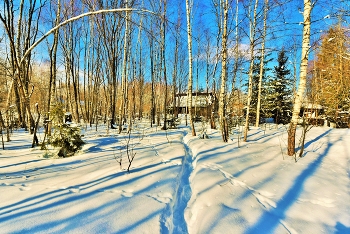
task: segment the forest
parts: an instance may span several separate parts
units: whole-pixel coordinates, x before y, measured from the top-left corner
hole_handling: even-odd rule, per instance
[[[350,234],[350,122],[349,118],[350,90],[350,0],[11,0],[0,0],[0,130],[1,134],[0,163],[0,233],[156,233],[167,234],[236,233],[240,234],[305,233]]]
[[[350,62],[349,33],[349,2],[340,0],[329,1],[251,0],[217,0],[180,2],[173,0],[145,1],[131,0],[119,1],[69,0],[46,1],[42,0],[18,1],[3,0],[0,11],[1,28],[0,35],[0,69],[1,89],[0,93],[1,129],[10,141],[9,134],[13,128],[23,128],[35,135],[33,143],[40,144],[34,133],[38,127],[45,126],[46,141],[50,142],[51,128],[61,124],[66,113],[70,115],[70,121],[91,125],[106,124],[108,128],[122,130],[126,127],[129,132],[136,121],[149,121],[150,126],[159,125],[165,130],[174,126],[179,114],[185,114],[192,131],[192,135],[196,135],[194,120],[210,123],[211,129],[221,129],[223,141],[228,141],[232,126],[241,125],[245,127],[244,138],[246,142],[249,125],[257,126],[270,120],[277,124],[289,124],[289,142],[288,155],[294,155],[295,129],[305,115],[309,117],[308,123],[332,124],[338,127],[349,127]],[[185,104],[180,104],[180,97],[185,97]],[[199,96],[204,98],[199,105]]]

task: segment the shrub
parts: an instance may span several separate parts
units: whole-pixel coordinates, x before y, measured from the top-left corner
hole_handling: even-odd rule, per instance
[[[80,148],[84,143],[85,142],[81,139],[80,128],[77,126],[65,124],[61,124],[54,127],[54,131],[51,137],[50,138],[50,144],[56,147],[61,147],[58,153],[58,156],[63,157],[68,157],[74,155]]]

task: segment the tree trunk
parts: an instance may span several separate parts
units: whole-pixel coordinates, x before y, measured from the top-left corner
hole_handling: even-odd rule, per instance
[[[223,16],[223,22],[222,45],[222,49],[221,56],[222,54],[222,59],[221,66],[222,64],[221,73],[221,85],[220,92],[219,111],[219,118],[222,136],[222,138],[224,142],[228,142],[228,132],[226,116],[226,103],[225,105],[226,99],[226,92],[227,70],[227,32],[228,10],[228,0],[225,0],[223,8],[224,9]]]
[[[154,87],[155,83],[154,60],[153,42],[153,39],[151,39],[150,44],[150,54],[151,78],[151,113],[151,128],[154,123],[155,125],[155,96]]]
[[[119,128],[119,133],[121,133],[122,129],[123,120],[125,117],[125,107],[127,104],[127,97],[126,92],[128,75],[127,72],[127,68],[128,58],[127,60],[128,53],[128,49],[129,41],[128,43],[129,37],[129,15],[127,10],[125,13],[125,30],[124,39],[123,58],[123,62],[122,81],[122,85],[121,83],[122,88],[121,99],[121,103],[119,109],[119,124],[118,122]],[[126,8],[128,7],[128,3],[126,0]]]
[[[4,127],[5,129],[5,124],[3,119],[1,111],[0,112],[0,127],[1,135],[2,147],[3,151],[5,149],[4,145],[3,132]]]
[[[292,119],[289,127],[288,134],[288,150],[287,154],[292,157],[295,153],[295,139],[296,129],[299,117],[302,102],[306,87],[307,74],[308,60],[310,41],[311,17],[312,6],[311,5],[311,0],[304,0],[304,10],[303,14],[304,20],[303,32],[302,47],[302,52],[300,68],[300,77],[298,89],[294,102]]]
[[[192,63],[193,58],[192,57],[192,39],[191,20],[190,9],[189,0],[186,0],[186,8],[187,24],[187,28],[188,46],[189,66],[188,89],[187,102],[188,110],[192,132],[192,136],[196,136],[196,131],[195,131],[193,119],[192,114],[192,90],[193,76],[192,72],[193,68]]]
[[[49,137],[51,134],[51,128],[52,124],[50,118],[51,118],[50,114],[52,111],[54,107],[55,102],[56,82],[57,51],[59,31],[58,30],[54,32],[54,37],[52,46],[50,50],[50,72],[49,91],[47,107],[47,126],[45,130],[45,135],[46,133]],[[55,26],[59,25],[60,13],[60,0],[58,0],[57,3],[57,9],[55,22]]]
[[[249,128],[249,123],[250,107],[252,96],[253,69],[254,61],[255,39],[256,27],[257,12],[258,0],[255,0],[253,15],[253,19],[250,20],[250,56],[251,62],[250,60],[249,75],[249,82],[248,93],[247,104],[246,115],[244,133],[244,139],[243,139],[246,143],[247,139],[247,136]]]
[[[166,51],[165,42],[165,25],[166,9],[166,0],[163,0],[163,14],[161,30],[162,38],[161,47],[162,55],[163,73],[164,83],[165,87],[164,96],[164,108],[163,113],[164,111],[164,117],[163,130],[166,130],[167,128],[167,94],[168,90],[166,67],[166,56],[165,49]]]
[[[266,31],[267,24],[266,23],[267,19],[268,3],[270,1],[266,0],[265,0],[264,7],[264,22],[262,40],[261,50],[260,67],[259,76],[258,93],[258,97],[256,115],[256,121],[255,126],[258,127],[260,122],[260,116],[261,102],[262,82],[264,66],[265,52]]]
[[[34,146],[39,144],[37,134],[36,136],[37,131],[40,118],[40,114],[38,105],[36,102],[36,107],[37,115],[38,113],[37,119],[35,123],[34,129],[33,136],[32,146],[30,147],[34,148]]]
[[[238,70],[239,64],[239,37],[238,33],[239,25],[238,19],[239,15],[239,0],[236,0],[236,8],[235,12],[236,16],[235,21],[235,42],[234,57],[234,61],[233,76],[231,94],[229,100],[230,108],[234,109],[233,108],[234,100],[235,86],[237,79]]]

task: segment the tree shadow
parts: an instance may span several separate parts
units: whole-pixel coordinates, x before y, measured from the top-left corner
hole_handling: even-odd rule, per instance
[[[86,202],[92,199],[96,199],[102,193],[115,190],[127,185],[149,177],[154,174],[167,172],[171,174],[173,170],[177,170],[177,166],[173,165],[164,167],[158,167],[161,163],[157,163],[135,169],[134,172],[140,172],[146,170],[150,172],[146,172],[132,178],[108,185],[102,185],[104,184],[126,173],[127,172],[119,172],[90,181],[74,185],[74,188],[80,188],[80,193],[73,193],[69,192],[70,187],[63,189],[59,189],[34,196],[28,198],[2,207],[2,212],[0,212],[0,223],[16,219],[20,220],[26,218],[33,219],[34,216],[38,216],[43,212],[47,212],[63,208],[69,206],[73,207],[76,203]],[[127,201],[128,197],[122,197],[117,197],[108,202],[100,206],[84,209],[80,212],[60,220],[50,219],[22,230],[17,231],[20,233],[23,231],[28,232],[35,232],[43,230],[62,228],[62,232],[71,231],[79,226],[79,219],[89,218],[94,217],[99,220],[103,220],[101,213],[109,217],[114,214],[107,215],[104,211],[112,206],[114,207],[119,205],[120,210]],[[176,179],[168,178],[161,181],[156,181],[133,193],[133,197],[144,194],[156,187],[161,187],[170,183]],[[144,217],[138,221],[130,222],[128,226],[120,227],[120,230],[131,231],[140,224],[145,222],[163,210],[159,209],[152,214],[145,213]],[[112,212],[118,212],[117,209]]]
[[[348,227],[343,224],[339,222],[337,222],[335,227],[336,231],[335,229],[335,234],[341,234],[350,233],[350,227]]]
[[[331,129],[328,130],[315,138],[309,141],[304,144],[304,149],[306,149],[308,147],[313,143],[321,139],[327,135],[333,130]],[[296,151],[298,151],[302,148],[300,146],[296,148]]]
[[[321,164],[323,160],[328,154],[329,151],[333,144],[328,140],[327,146],[324,152],[304,170],[302,172],[294,181],[294,183],[291,187],[277,203],[275,209],[271,211],[265,210],[258,221],[244,233],[262,233],[260,232],[268,233],[272,233],[280,222],[280,220],[285,218],[285,214],[290,207],[295,203],[302,192],[305,184],[308,179],[314,174]],[[325,134],[321,134],[318,138],[313,141],[314,142],[318,140],[321,136],[325,136]]]
[[[45,159],[35,159],[37,160],[32,160],[16,163],[3,166],[0,166],[0,168],[7,168],[21,165],[30,163],[37,162]]]

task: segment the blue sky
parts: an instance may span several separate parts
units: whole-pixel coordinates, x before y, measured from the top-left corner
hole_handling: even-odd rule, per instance
[[[271,51],[271,58],[277,59],[277,52],[283,47],[289,52],[290,61],[294,61],[294,56],[298,64],[300,59],[299,56],[301,46],[302,24],[299,23],[303,20],[302,14],[303,0],[285,1],[269,0],[271,7],[268,17],[268,31],[267,35],[266,48]],[[216,38],[218,32],[217,21],[215,15],[215,9],[212,0],[193,0],[193,34],[194,78],[198,77],[201,87],[205,86],[204,81],[206,72],[204,59],[207,45],[206,32],[210,38],[209,44],[213,54],[217,48]],[[182,74],[186,77],[187,41],[186,30],[185,1],[171,0],[167,0],[167,17],[169,21],[166,33],[166,53],[168,68],[168,77],[171,77],[173,68],[174,50],[174,25],[176,24],[178,15],[181,17],[181,23],[180,38],[181,44],[180,54],[183,61]],[[345,9],[349,14],[349,2],[340,0],[317,0],[312,15],[312,43],[320,39],[321,34],[327,31],[328,27],[335,23],[338,19],[334,14],[339,14],[339,9]],[[249,0],[240,1],[239,6],[239,16],[240,26],[239,30],[240,40],[240,47],[247,49],[249,46],[248,33],[249,25],[247,19],[247,13]],[[229,47],[233,48],[235,37],[234,25],[236,0],[231,2],[231,8],[229,14],[229,22],[232,30],[229,37]],[[35,59],[39,62],[43,62],[48,58],[47,43],[43,42],[36,50],[36,54]],[[258,12],[262,13],[262,6],[263,0],[259,0]],[[49,29],[47,24],[39,26],[43,32]],[[149,68],[145,70],[146,79],[150,80]],[[148,1],[144,1],[145,9],[151,9]],[[147,46],[144,50],[145,58],[149,57]],[[220,64],[215,77],[219,78],[220,74]],[[137,23],[139,18],[136,15],[133,19]],[[261,21],[258,25],[258,30],[262,29]],[[141,1],[134,8],[141,7]],[[158,1],[151,0],[153,4],[158,4]],[[52,37],[48,37],[48,42],[52,41]],[[232,70],[233,62],[230,60],[230,65]],[[148,32],[152,32],[152,28],[148,28]],[[134,33],[133,35],[134,39],[138,33]],[[142,38],[146,38],[146,33],[144,33]],[[147,39],[144,39],[144,44],[147,44]],[[313,58],[313,53],[311,53],[309,58]],[[215,61],[213,59],[210,64],[213,65]],[[81,25],[81,21],[76,23]],[[346,26],[347,22],[342,23]],[[274,65],[273,61],[270,66]]]

